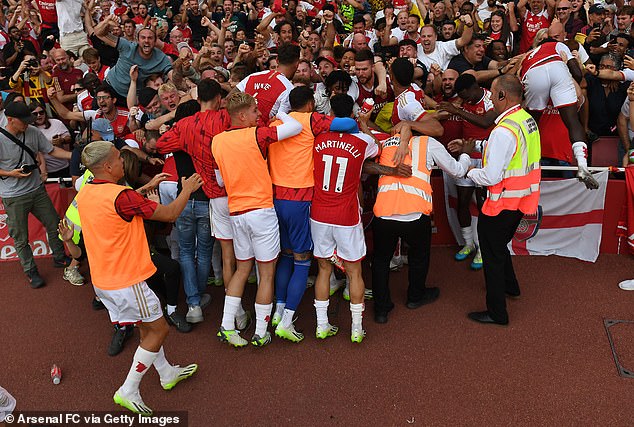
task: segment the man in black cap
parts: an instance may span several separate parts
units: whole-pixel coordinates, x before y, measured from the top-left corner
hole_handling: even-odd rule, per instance
[[[584,47],[594,64],[598,64],[602,55],[608,53],[608,47],[602,47],[607,41],[608,35],[613,28],[613,27],[606,15],[608,11],[600,4],[593,4],[588,10],[588,25],[582,28],[580,32],[587,36],[584,42]]]
[[[66,267],[70,259],[65,255],[64,246],[58,237],[57,226],[59,218],[43,184],[37,162],[37,153],[41,152],[61,159],[70,160],[71,153],[53,145],[36,127],[29,125],[35,120],[26,103],[14,102],[6,105],[5,112],[8,123],[0,132],[0,196],[5,207],[9,232],[14,241],[15,249],[24,270],[33,288],[38,288],[46,284],[38,272],[28,240],[28,216],[30,212],[45,226],[54,259],[54,267]]]

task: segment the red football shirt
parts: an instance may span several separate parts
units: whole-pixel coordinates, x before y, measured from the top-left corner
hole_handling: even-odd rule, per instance
[[[268,126],[269,120],[276,115],[278,111],[289,112],[291,107],[288,103],[288,94],[294,87],[292,83],[282,74],[276,71],[262,71],[248,76],[239,83],[236,87],[241,91],[252,95],[256,100],[262,116],[261,120],[258,126]]]
[[[196,113],[177,122],[174,127],[160,137],[157,143],[157,150],[161,153],[170,153],[178,151],[184,151],[190,155],[196,171],[204,179],[202,188],[208,198],[226,197],[226,190],[218,185],[215,172],[218,168],[211,149],[213,137],[229,128],[231,124],[230,118],[226,110],[216,111],[209,110]]]
[[[361,133],[352,134],[328,132],[316,137],[314,149],[314,177],[315,183],[313,200],[311,208],[311,219],[323,223],[342,226],[356,226],[360,220],[358,193],[363,163],[368,158],[375,157],[378,153],[378,147],[371,136]]]

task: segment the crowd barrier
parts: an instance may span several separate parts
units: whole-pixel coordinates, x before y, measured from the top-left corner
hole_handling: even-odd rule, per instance
[[[626,242],[620,240],[616,234],[617,226],[626,197],[626,184],[624,179],[610,179],[607,186],[600,253],[614,254],[625,253]],[[449,225],[445,203],[443,180],[441,176],[433,175],[431,180],[433,191],[433,202],[434,206],[432,244],[436,246],[448,246],[457,245]],[[67,207],[75,196],[75,190],[64,185],[71,180],[62,183],[63,180],[49,179],[46,185],[47,191],[58,213],[62,218]],[[29,231],[30,241],[36,257],[50,256],[51,252],[47,243],[47,239],[44,227],[30,214],[29,219]],[[4,207],[0,198],[0,261],[9,261],[18,259],[12,241],[9,235]],[[576,168],[549,167],[543,169],[571,169],[576,170]],[[624,169],[610,168],[615,173]],[[591,168],[595,170],[604,170],[607,168]]]

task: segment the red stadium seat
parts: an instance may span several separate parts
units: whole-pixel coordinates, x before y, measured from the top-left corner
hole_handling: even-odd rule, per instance
[[[592,144],[591,162],[590,160],[591,166],[620,166],[620,163],[617,158],[618,156],[618,151],[619,138],[615,136],[602,136]]]

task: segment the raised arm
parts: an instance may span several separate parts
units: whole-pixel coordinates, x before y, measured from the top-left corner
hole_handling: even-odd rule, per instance
[[[384,32],[383,37],[381,42],[383,46],[397,45],[398,41],[396,38],[391,36],[391,31],[393,23],[395,18],[392,12],[389,15],[385,17],[386,21],[386,28]]]
[[[473,29],[474,23],[469,15],[464,15],[460,17],[460,21],[464,24],[464,28],[462,34],[459,39],[456,40],[456,48],[460,49],[467,45],[471,39],[473,34]]]
[[[519,0],[516,6],[518,10],[519,14],[519,20],[523,20],[527,10],[526,5],[527,7],[528,1],[529,0]],[[509,4],[509,8],[513,7]]]
[[[109,15],[101,22],[94,28],[94,34],[101,40],[106,44],[111,47],[117,47],[119,37],[116,36],[111,33],[111,28],[119,25],[118,18],[114,15]]]
[[[507,7],[509,19],[509,24],[511,32],[515,32],[519,31],[520,26],[517,17],[515,13],[515,7],[514,3],[510,2],[512,3],[507,3],[506,7]]]
[[[256,28],[256,32],[260,33],[266,36],[270,37],[270,31],[271,33],[270,25],[273,20],[277,17],[279,16],[283,16],[281,13],[273,12],[263,18],[259,25]]]
[[[47,94],[49,99],[53,107],[62,119],[67,120],[73,120],[82,122],[86,121],[84,116],[82,112],[76,111],[78,112],[68,110],[60,101],[57,96],[58,92],[56,91],[55,87],[48,87]]]

